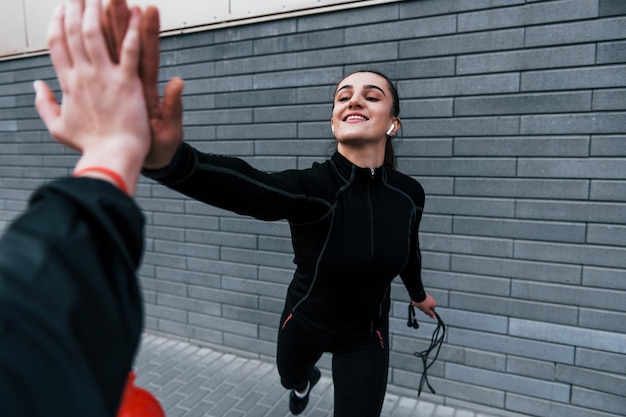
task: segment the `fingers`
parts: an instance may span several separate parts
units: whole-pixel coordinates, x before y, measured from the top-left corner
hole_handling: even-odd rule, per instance
[[[114,57],[113,63],[114,62],[118,63],[124,38],[128,28],[130,15],[131,13],[127,5],[126,0],[110,0],[106,10],[107,10],[106,20],[110,23],[107,29],[112,45],[111,52]]]
[[[66,75],[72,66],[72,59],[68,49],[64,28],[65,8],[63,5],[59,5],[55,10],[48,27],[47,36],[47,40],[50,56],[58,78],[62,90],[66,91],[67,84],[66,79]]]
[[[97,67],[103,67],[110,63],[110,59],[108,53],[105,40],[100,26],[101,20],[101,0],[86,0],[82,24],[82,29],[83,43],[87,57],[91,63]]]
[[[34,82],[33,86],[36,94],[35,99],[35,106],[41,119],[50,131],[53,125],[60,115],[60,107],[56,100],[54,94],[48,85],[44,82],[39,80]]]
[[[162,107],[163,118],[168,124],[172,124],[182,126],[182,94],[184,83],[181,78],[173,78],[167,83],[164,92]]]
[[[140,34],[141,10],[135,6],[131,12],[128,30],[125,37],[120,54],[120,67],[129,75],[138,75],[138,64],[141,51],[140,40]]]
[[[142,57],[140,65],[140,72],[144,88],[144,92],[150,117],[159,117],[159,106],[158,75],[160,59],[160,37],[159,39],[160,28],[159,13],[157,8],[150,6],[146,8],[141,21],[141,41]]]
[[[84,6],[83,1],[79,0],[70,0],[69,4],[66,6],[66,10],[64,22],[64,27],[67,45],[72,59],[73,66],[75,66],[88,61],[83,42],[82,29],[82,18]]]

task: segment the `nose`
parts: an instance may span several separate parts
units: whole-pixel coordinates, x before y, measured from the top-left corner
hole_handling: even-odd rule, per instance
[[[362,106],[361,99],[359,98],[361,97],[356,94],[354,94],[350,99],[349,104],[349,108],[361,108]]]

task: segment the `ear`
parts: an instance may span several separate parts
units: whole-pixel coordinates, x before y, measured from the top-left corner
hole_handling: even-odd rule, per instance
[[[399,117],[393,117],[392,120],[394,127],[389,134],[389,136],[393,136],[400,130],[401,126],[401,121]]]

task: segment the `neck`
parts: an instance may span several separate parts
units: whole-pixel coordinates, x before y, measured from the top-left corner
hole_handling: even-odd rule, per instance
[[[379,146],[375,147],[370,146],[360,147],[349,146],[343,143],[337,143],[337,151],[352,163],[357,166],[363,168],[377,168],[383,165],[384,161],[385,151],[384,142],[382,147]]]

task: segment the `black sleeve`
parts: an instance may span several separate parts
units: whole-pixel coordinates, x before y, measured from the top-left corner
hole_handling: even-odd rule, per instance
[[[422,259],[419,241],[419,228],[422,218],[425,201],[425,194],[421,185],[415,181],[412,181],[413,185],[409,188],[413,191],[411,194],[416,208],[415,217],[411,231],[409,247],[409,259],[404,269],[400,274],[402,280],[410,296],[411,300],[418,302],[424,301],[426,297],[426,293],[422,281]]]
[[[35,192],[26,211],[9,226],[0,242],[0,398],[0,416],[116,416],[123,387],[137,349],[142,328],[142,308],[136,273],[142,254],[144,218],[133,200],[108,182],[86,178],[67,178],[50,183]]]
[[[293,169],[274,173],[268,173],[256,169],[242,159],[221,155],[209,154],[200,152],[186,143],[182,143],[168,166],[159,170],[143,170],[142,174],[196,200],[243,215],[247,215],[263,220],[274,220],[285,219],[296,222],[310,221],[324,215],[328,210],[331,196],[327,180],[319,178],[319,172]]]

